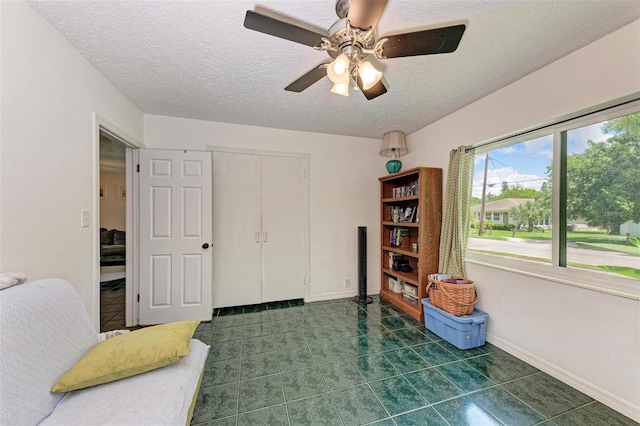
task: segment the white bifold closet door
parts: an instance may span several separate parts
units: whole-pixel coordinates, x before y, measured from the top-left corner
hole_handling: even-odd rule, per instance
[[[304,196],[304,159],[299,157],[222,152],[214,152],[213,181],[214,206],[213,210],[214,238],[213,303],[215,307],[236,306],[299,298],[303,298],[305,293],[305,279]]]

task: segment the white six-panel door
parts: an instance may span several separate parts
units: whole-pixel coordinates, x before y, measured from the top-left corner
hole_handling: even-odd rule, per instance
[[[140,168],[139,182],[140,192],[140,278],[139,286],[140,302],[139,308],[140,324],[153,324],[184,320],[210,320],[212,315],[211,283],[212,279],[212,250],[209,246],[212,242],[212,163],[211,152],[160,150],[141,149],[139,154]]]

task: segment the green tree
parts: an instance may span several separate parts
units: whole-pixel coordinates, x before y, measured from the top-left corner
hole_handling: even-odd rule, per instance
[[[494,197],[493,201],[509,198],[528,198],[535,199],[540,195],[540,191],[533,189],[529,188],[525,188],[519,185],[514,186],[506,189],[504,189],[504,185],[502,191],[500,195]]]
[[[543,219],[549,216],[549,212],[546,211],[543,203],[535,201],[527,201],[527,202],[517,207],[514,207],[509,210],[509,215],[523,222],[526,222],[529,230],[532,230],[535,222]]]
[[[482,202],[481,198],[472,196],[470,200],[470,206],[473,206],[481,204]]]
[[[620,225],[629,220],[640,221],[640,112],[607,121],[603,127],[603,132],[614,135],[603,142],[588,141],[587,147],[582,153],[569,155],[567,159],[567,216],[571,219],[586,219],[590,225],[606,227],[609,233],[618,233]]]

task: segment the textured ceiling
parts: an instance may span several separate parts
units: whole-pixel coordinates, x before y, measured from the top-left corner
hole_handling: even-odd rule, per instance
[[[382,65],[389,92],[369,102],[358,91],[347,98],[330,93],[331,83],[326,77],[301,93],[285,92],[284,87],[328,58],[327,54],[306,46],[245,29],[243,25],[245,10],[255,10],[314,30],[326,30],[337,20],[333,0],[191,1],[30,1],[33,7],[62,34],[99,70],[145,113],[242,124],[380,139],[385,132],[396,129],[411,133],[520,78],[640,18],[640,1],[477,1],[389,0],[377,27],[379,36],[464,23],[468,26],[457,51],[450,54],[391,59],[377,62]]]

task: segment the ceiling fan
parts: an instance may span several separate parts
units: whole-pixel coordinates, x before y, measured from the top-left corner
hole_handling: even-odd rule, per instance
[[[387,92],[387,88],[382,79],[382,73],[375,68],[368,59],[371,56],[380,59],[447,53],[451,53],[457,49],[465,29],[465,25],[459,25],[399,34],[378,38],[376,34],[377,23],[386,5],[387,0],[336,0],[336,13],[340,19],[325,34],[300,27],[251,10],[246,12],[244,26],[249,29],[310,46],[317,50],[326,51],[333,60],[315,67],[285,88],[286,91],[301,92],[325,76],[333,82],[332,92],[345,96],[349,96],[349,86],[353,81],[369,101]]]

